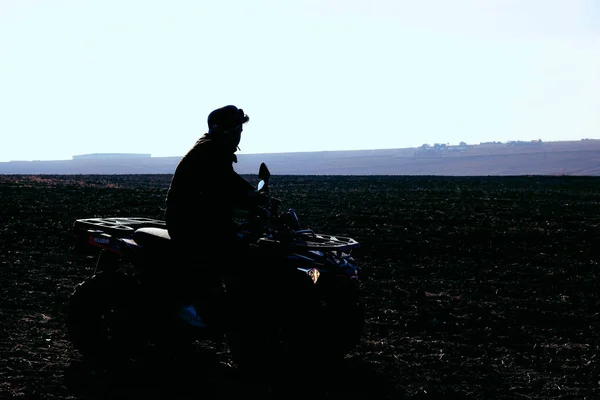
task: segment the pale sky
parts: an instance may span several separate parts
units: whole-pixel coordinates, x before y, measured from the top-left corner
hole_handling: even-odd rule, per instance
[[[416,147],[424,144],[539,139],[546,141],[600,138],[600,1],[596,0],[251,0],[217,1],[177,0],[0,0],[0,161],[71,159],[72,155],[109,152],[149,153],[155,156],[182,156],[206,130],[206,117],[211,110],[231,103],[244,109],[251,119],[242,136],[241,153],[259,153]]]

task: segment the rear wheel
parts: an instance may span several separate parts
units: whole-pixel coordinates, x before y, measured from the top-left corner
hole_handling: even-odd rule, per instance
[[[85,280],[76,287],[69,299],[67,310],[67,329],[69,338],[74,347],[88,360],[101,363],[131,358],[144,347],[145,343],[142,326],[141,310],[139,306],[139,284],[136,278],[118,271],[112,273],[100,272]]]

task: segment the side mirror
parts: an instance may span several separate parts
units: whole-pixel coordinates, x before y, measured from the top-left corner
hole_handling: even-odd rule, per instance
[[[258,175],[259,179],[265,181],[265,182],[269,180],[270,176],[271,175],[269,170],[265,163],[263,161],[260,166]]]
[[[270,177],[270,172],[268,168],[264,162],[263,161],[260,166],[258,175],[260,180],[257,187],[257,190],[268,194],[268,181]]]

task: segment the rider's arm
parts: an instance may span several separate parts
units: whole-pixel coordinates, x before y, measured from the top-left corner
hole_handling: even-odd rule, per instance
[[[245,210],[251,210],[255,208],[259,205],[264,205],[265,201],[265,197],[260,193],[245,179],[235,172],[231,182],[232,196],[234,203],[234,207]]]

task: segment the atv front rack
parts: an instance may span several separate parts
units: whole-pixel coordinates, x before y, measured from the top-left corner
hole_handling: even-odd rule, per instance
[[[292,246],[309,250],[330,251],[348,251],[360,247],[359,242],[352,238],[341,236],[315,233],[311,230],[302,230],[294,232],[293,237],[288,243]],[[272,239],[262,238],[260,241],[271,242],[275,243],[279,241]]]

